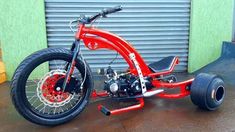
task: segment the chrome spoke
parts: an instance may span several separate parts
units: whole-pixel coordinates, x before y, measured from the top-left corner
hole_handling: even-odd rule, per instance
[[[36,98],[31,105],[33,106],[36,102],[38,99]]]
[[[43,110],[45,110],[46,105],[45,105],[38,111],[41,112]],[[43,103],[42,102],[42,104],[43,104]]]
[[[43,111],[43,115],[45,113],[46,105],[45,104]]]
[[[37,86],[38,83],[35,78],[33,81]]]
[[[25,92],[30,94],[31,93],[35,93],[35,91],[27,91]]]
[[[30,101],[34,98],[38,96],[36,94],[32,96],[28,101]]]
[[[69,103],[72,109],[73,106],[70,101]]]
[[[38,85],[34,83],[35,84],[27,84],[26,88],[27,87],[34,86]]]
[[[56,112],[56,108],[58,107],[55,107],[54,111],[54,115]]]
[[[59,108],[62,110],[63,113],[64,111],[62,108],[62,107]]]
[[[37,109],[44,104],[42,103],[35,108],[36,109]]]

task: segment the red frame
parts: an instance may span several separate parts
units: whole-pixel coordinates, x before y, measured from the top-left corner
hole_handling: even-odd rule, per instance
[[[138,75],[137,71],[132,61],[129,57],[129,53],[134,53],[137,61],[139,65],[144,77],[153,77],[153,78],[160,75],[165,75],[171,73],[174,69],[175,65],[179,64],[179,60],[177,57],[174,61],[170,70],[168,71],[157,73],[153,73],[149,68],[140,55],[131,45],[131,44],[126,41],[120,37],[112,33],[94,28],[92,27],[85,27],[85,25],[80,23],[78,31],[76,34],[75,38],[79,40],[83,40],[85,46],[91,50],[96,50],[104,48],[107,49],[116,51],[125,59],[129,66],[130,72],[135,75]],[[173,83],[169,83],[161,82],[156,79],[153,79],[152,83],[155,88],[151,90],[154,90],[162,87],[167,88],[180,88],[180,93],[174,94],[170,94],[162,92],[163,93],[157,94],[158,97],[165,98],[175,99],[176,98],[181,98],[190,95],[190,91],[186,89],[192,82],[195,79],[191,79],[181,82]],[[132,110],[136,109],[141,108],[144,106],[143,99],[138,99],[140,103],[139,105],[129,107],[117,110],[111,111],[111,114],[115,114]],[[105,92],[95,93],[97,92],[93,90],[92,97],[106,96],[109,95]]]

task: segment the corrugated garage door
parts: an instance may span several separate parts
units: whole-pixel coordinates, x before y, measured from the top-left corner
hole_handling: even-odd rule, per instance
[[[68,25],[70,20],[74,20],[82,14],[91,15],[100,11],[104,8],[111,7],[118,5],[122,5],[123,11],[109,15],[108,18],[103,18],[97,21],[96,25],[100,28],[116,33],[131,43],[139,52],[143,57],[147,63],[157,61],[164,57],[170,56],[171,55],[180,57],[180,63],[176,68],[177,71],[187,71],[188,46],[189,32],[190,8],[190,0],[115,0],[45,0],[46,10],[47,35],[49,47],[62,47],[69,48],[74,40],[73,34],[70,30]],[[90,51],[83,47],[82,46],[83,54],[90,65],[93,71],[95,71],[99,68],[108,66],[108,63],[114,58],[116,54],[115,52],[106,50]],[[111,66],[117,69],[125,69],[127,65],[119,55],[117,59]]]

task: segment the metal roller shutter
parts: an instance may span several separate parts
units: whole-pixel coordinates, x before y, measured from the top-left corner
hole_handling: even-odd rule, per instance
[[[70,30],[68,24],[70,20],[74,20],[81,14],[92,15],[100,11],[104,8],[111,7],[118,5],[122,5],[123,11],[109,15],[108,18],[103,18],[97,21],[95,24],[99,28],[115,33],[130,42],[139,52],[147,63],[154,62],[171,55],[180,57],[180,64],[176,67],[176,71],[187,71],[188,46],[190,15],[190,0],[118,0],[120,1],[112,0],[45,0],[46,10],[46,15],[48,46],[51,47],[62,47],[69,48],[74,40],[73,34]],[[99,68],[106,67],[111,60],[116,56],[116,52],[105,50],[90,51],[83,46],[82,49],[84,56],[94,72]],[[126,69],[127,65],[120,55],[112,65],[115,69],[120,70]]]

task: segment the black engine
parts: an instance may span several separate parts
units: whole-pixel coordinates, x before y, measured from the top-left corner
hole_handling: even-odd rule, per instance
[[[107,74],[106,74],[109,80],[105,81],[104,90],[108,91],[110,94],[116,97],[127,96],[133,96],[139,94],[141,94],[142,91],[139,79],[138,77],[130,74],[121,74],[118,76],[110,67],[107,71]],[[147,89],[149,89],[153,88],[150,78],[148,79],[149,78],[145,79],[145,84]]]

